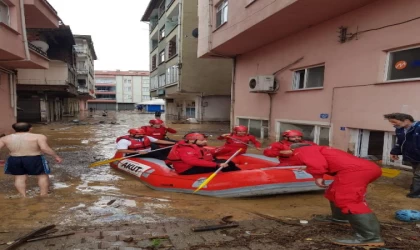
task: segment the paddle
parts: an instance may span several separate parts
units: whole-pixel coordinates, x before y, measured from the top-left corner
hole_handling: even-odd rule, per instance
[[[195,193],[197,192],[209,183],[218,173],[219,172],[224,168],[222,167],[220,167],[220,168],[206,179],[194,192]],[[242,149],[240,149],[232,155],[225,163],[229,163],[232,159],[242,151]]]
[[[99,166],[107,164],[113,162],[118,161],[140,155],[143,155],[141,154],[136,154],[128,156],[119,158],[115,158],[102,161],[95,162],[89,165],[90,168]],[[154,150],[147,152],[148,153],[154,152],[170,148],[174,147],[172,146],[168,146],[170,147],[166,147]]]

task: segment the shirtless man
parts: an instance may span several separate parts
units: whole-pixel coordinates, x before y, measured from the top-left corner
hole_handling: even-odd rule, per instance
[[[44,153],[54,157],[57,163],[61,163],[62,159],[51,149],[47,143],[47,137],[43,135],[30,133],[32,127],[31,124],[21,122],[13,124],[12,126],[16,133],[0,138],[0,149],[6,146],[10,152],[10,156],[7,160],[5,166],[5,174],[15,175],[15,186],[19,193],[24,197],[26,197],[26,181],[28,175],[36,175],[38,178],[38,184],[40,188],[40,195],[45,196],[48,194],[50,169],[46,160],[42,153]]]

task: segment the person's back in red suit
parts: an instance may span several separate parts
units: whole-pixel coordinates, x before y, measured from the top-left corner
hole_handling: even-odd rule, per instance
[[[340,217],[347,218],[353,228],[361,237],[349,240],[336,240],[332,242],[340,245],[359,246],[382,246],[384,243],[380,236],[380,228],[378,220],[366,203],[365,198],[368,185],[380,177],[382,172],[379,166],[372,162],[357,157],[340,150],[324,146],[314,146],[292,145],[291,147],[294,152],[294,156],[300,161],[302,165],[306,165],[306,172],[312,174],[315,179],[316,184],[321,187],[327,187],[324,182],[323,177],[325,174],[334,176],[334,182],[326,189],[325,197],[333,204],[332,209],[334,218],[334,207],[341,209]]]
[[[255,136],[247,134],[248,128],[245,126],[236,126],[231,134],[223,134],[216,139],[221,140],[227,140],[223,146],[217,148],[213,151],[215,156],[215,157],[222,156],[231,156],[236,153],[239,149],[243,149],[238,155],[246,153],[248,148],[249,143],[252,143],[259,150],[262,144],[256,140]]]
[[[295,143],[303,143],[313,145],[317,145],[313,142],[309,141],[302,141],[302,136],[303,136],[302,132],[295,130],[288,130],[283,133],[284,140],[277,142],[273,143],[267,148],[263,152],[265,156],[278,158],[280,162],[279,166],[293,166],[300,165],[299,161],[293,156],[293,152],[291,151],[290,146]]]

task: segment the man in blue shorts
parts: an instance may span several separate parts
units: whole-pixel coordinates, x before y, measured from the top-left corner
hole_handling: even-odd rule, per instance
[[[61,163],[62,159],[49,147],[46,136],[39,134],[34,134],[30,132],[32,127],[31,124],[23,122],[13,124],[12,126],[16,133],[0,138],[0,149],[6,146],[10,152],[10,155],[5,164],[5,174],[15,175],[15,186],[19,193],[24,197],[26,197],[26,181],[28,175],[34,175],[38,177],[38,184],[40,188],[40,195],[45,197],[48,193],[49,183],[49,176],[50,170],[47,162],[43,154],[44,153],[54,157],[57,163]]]

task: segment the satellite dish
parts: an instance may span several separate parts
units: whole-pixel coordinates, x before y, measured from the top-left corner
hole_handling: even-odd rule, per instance
[[[198,38],[199,33],[198,32],[198,28],[194,29],[192,32],[192,36],[196,38]]]
[[[45,52],[47,52],[49,48],[49,46],[46,42],[38,40],[36,41],[32,41],[31,44],[32,44],[40,49]]]

